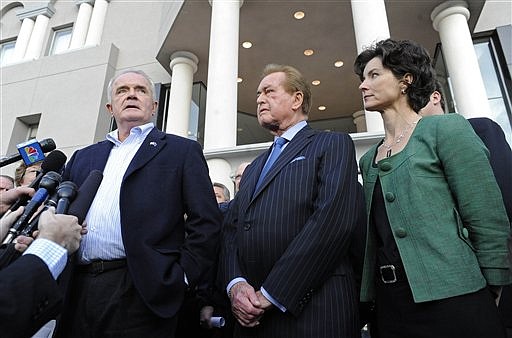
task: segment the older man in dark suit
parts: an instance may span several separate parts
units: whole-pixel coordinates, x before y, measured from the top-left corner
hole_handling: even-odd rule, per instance
[[[216,257],[220,230],[220,214],[214,195],[202,149],[197,142],[173,135],[166,134],[156,129],[151,122],[157,106],[153,82],[141,71],[126,71],[113,78],[108,87],[109,102],[106,107],[116,121],[118,129],[108,134],[106,140],[76,152],[66,166],[64,178],[80,185],[92,170],[102,170],[104,176],[86,219],[90,235],[82,243],[78,252],[78,263],[73,272],[69,295],[58,332],[61,337],[173,337],[177,320],[176,314],[183,302],[185,290],[195,286]]]
[[[226,224],[224,229],[233,229],[233,235],[227,234],[226,253],[223,259],[227,289],[238,324],[235,330],[235,337],[313,337],[332,338],[360,336],[358,324],[356,283],[348,252],[360,208],[358,196],[357,168],[353,142],[347,134],[315,131],[306,122],[311,103],[310,88],[302,76],[293,66],[269,65],[265,69],[257,93],[257,111],[259,124],[277,137],[271,149],[254,160],[244,173],[240,188],[227,218],[233,224]]]

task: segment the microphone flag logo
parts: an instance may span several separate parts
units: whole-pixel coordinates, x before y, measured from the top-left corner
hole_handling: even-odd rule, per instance
[[[44,160],[45,157],[43,152],[39,143],[36,139],[32,139],[28,141],[17,145],[18,151],[22,157],[25,164],[29,166],[37,162]]]

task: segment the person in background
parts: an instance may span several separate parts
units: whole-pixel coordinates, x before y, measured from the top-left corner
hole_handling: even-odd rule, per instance
[[[252,163],[250,162],[242,162],[237,168],[234,175],[233,176],[233,180],[235,184],[235,194],[239,191],[240,187],[240,183],[244,172],[247,167]]]
[[[178,314],[187,290],[195,288],[214,261],[218,251],[221,215],[215,198],[201,146],[196,141],[158,131],[152,123],[157,107],[155,85],[144,72],[137,70],[126,70],[112,78],[107,88],[108,101],[106,108],[115,120],[118,128],[108,134],[105,140],[75,152],[65,168],[63,180],[70,180],[80,186],[92,170],[102,170],[103,179],[86,217],[89,233],[84,239],[77,254],[78,265],[74,266],[64,309],[56,333],[57,337],[120,337],[129,338],[152,337],[174,337]]]
[[[489,118],[479,117],[475,118],[469,118],[468,121],[489,151],[489,160],[501,192],[510,223],[512,224],[512,175],[510,174],[512,166],[512,151],[506,140],[504,132],[498,124]],[[445,113],[445,103],[440,82],[436,80],[435,85],[435,89],[430,96],[429,103],[418,112],[423,116],[442,115]]]
[[[466,120],[456,113],[422,118],[418,113],[427,103],[434,88],[434,73],[429,55],[424,48],[412,41],[386,39],[363,51],[356,59],[354,68],[361,81],[359,88],[362,93],[365,109],[380,112],[384,122],[385,138],[363,155],[360,161],[369,218],[369,223],[362,280],[361,301],[376,301],[376,330],[379,338],[438,338],[459,337],[472,338],[505,337],[505,330],[500,320],[495,302],[503,286],[512,282],[508,266],[506,240],[509,230],[509,225],[504,205],[487,156],[487,151]]]
[[[312,130],[307,122],[311,104],[311,92],[307,81],[298,70],[290,66],[272,64],[265,67],[257,92],[257,115],[260,125],[275,135],[275,141],[269,150],[256,158],[244,172],[240,188],[224,221],[224,230],[232,229],[233,235],[227,235],[222,261],[226,288],[237,323],[234,337],[308,337],[360,337],[357,304],[357,288],[349,252],[359,213],[357,170],[354,145],[348,134]]]
[[[41,169],[41,162],[37,162],[29,166],[28,166],[22,161],[15,170],[15,174],[14,179],[16,187],[24,186],[28,186],[37,176]]]
[[[11,176],[5,175],[0,175],[0,191],[6,191],[14,188],[14,180]]]
[[[498,124],[490,119],[479,117],[477,118],[469,118],[468,121],[489,151],[489,160],[498,185],[500,189],[507,213],[510,225],[512,225],[512,151],[506,140],[504,132]],[[507,329],[507,337],[512,338],[512,286],[508,285],[503,287],[498,308],[501,318]],[[442,93],[442,86],[437,80],[434,92],[430,96],[429,103],[419,111],[422,116],[441,115],[445,114],[445,108],[444,97]]]
[[[218,204],[223,203],[231,201],[230,200],[230,193],[228,188],[224,185],[220,183],[216,182],[213,182],[213,187],[216,199]]]

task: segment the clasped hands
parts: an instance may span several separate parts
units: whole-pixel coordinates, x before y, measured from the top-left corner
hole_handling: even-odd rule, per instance
[[[256,291],[254,289],[250,284],[244,281],[242,281],[233,285],[230,291],[230,298],[232,311],[234,316],[241,325],[245,327],[253,327],[257,326],[264,313],[272,308],[273,304],[262,294],[260,290]]]

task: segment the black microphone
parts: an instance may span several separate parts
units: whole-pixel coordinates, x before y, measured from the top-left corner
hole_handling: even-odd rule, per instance
[[[43,153],[49,152],[55,149],[56,145],[53,139],[49,138],[38,142],[34,140],[34,144],[38,144],[38,145],[41,149]],[[18,153],[6,156],[1,159],[0,160],[0,167],[16,162],[22,159],[23,157],[19,151]]]
[[[41,181],[39,188],[26,206],[22,214],[11,227],[9,231],[2,244],[7,244],[11,243],[28,224],[30,219],[38,209],[44,202],[49,195],[56,189],[59,184],[61,180],[61,176],[54,172],[50,171],[45,175]]]
[[[59,150],[54,150],[45,158],[41,164],[41,171],[31,183],[28,187],[36,189],[39,185],[41,180],[47,172],[53,172],[60,173],[62,169],[66,162],[67,158],[65,154]],[[20,197],[9,209],[9,213],[17,209],[21,206],[26,204],[30,198],[29,196],[25,195]]]
[[[78,219],[78,223],[82,224],[92,203],[103,178],[102,172],[98,170],[93,170],[82,184],[79,189],[76,197],[69,207],[67,214],[76,216]]]
[[[58,200],[56,210],[56,214],[66,214],[71,203],[76,196],[78,188],[76,184],[70,181],[65,181],[60,184],[57,189]]]
[[[47,173],[51,171],[55,172],[62,175],[62,170],[66,162],[67,158],[63,152],[59,150],[51,151],[41,164],[41,171],[31,183],[28,187],[36,189],[43,176]]]

